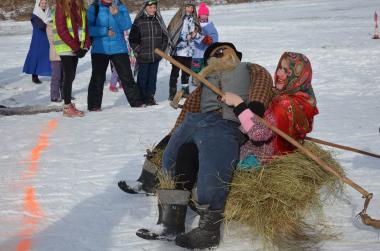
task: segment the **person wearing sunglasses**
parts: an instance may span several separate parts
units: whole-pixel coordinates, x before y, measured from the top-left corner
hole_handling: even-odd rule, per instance
[[[157,0],[144,0],[143,4],[136,16],[129,36],[129,42],[133,50],[137,56],[138,66],[137,84],[141,92],[144,103],[148,106],[157,104],[154,96],[156,91],[156,87],[158,68],[161,57],[155,54],[154,50],[157,48],[163,51],[167,50],[168,40],[168,31],[160,13],[158,2]]]
[[[234,169],[239,159],[240,146],[245,143],[247,139],[240,129],[240,122],[234,111],[234,107],[222,102],[221,98],[205,85],[201,84],[189,95],[184,104],[183,108],[170,135],[170,139],[164,151],[162,161],[162,168],[165,173],[174,179],[177,191],[191,190],[196,182],[197,186],[195,206],[196,210],[200,215],[199,226],[184,234],[188,195],[178,196],[173,200],[163,197],[162,189],[158,194],[158,201],[160,210],[159,221],[164,227],[163,235],[174,235],[176,245],[191,249],[204,249],[218,246],[220,241],[220,229],[223,218],[224,208],[229,189],[227,184],[231,181]],[[238,51],[232,43],[224,42],[217,42],[208,47],[204,55],[206,66],[199,74],[225,92],[233,92],[239,95],[253,112],[259,116],[263,116],[265,110],[270,102],[272,91],[272,79],[268,71],[259,65],[241,61],[242,53]],[[177,205],[179,200],[184,205]]]
[[[185,0],[180,8],[170,22],[168,26],[168,30],[170,37],[171,44],[169,52],[173,58],[188,68],[191,68],[191,64],[194,53],[194,40],[201,35],[197,34],[202,31],[199,22],[196,9],[196,4],[194,0]],[[177,80],[179,76],[180,69],[172,64],[172,68],[169,83],[169,100],[173,100],[174,97],[177,91]],[[189,74],[183,71],[181,72],[181,79],[182,89],[186,98],[189,94]]]

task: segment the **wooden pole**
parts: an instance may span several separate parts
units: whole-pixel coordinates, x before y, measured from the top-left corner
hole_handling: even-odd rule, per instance
[[[321,144],[340,149],[354,152],[369,156],[377,158],[380,158],[380,155],[379,155],[365,151],[350,147],[326,141],[310,137],[306,136],[305,140],[311,141],[316,143]]]

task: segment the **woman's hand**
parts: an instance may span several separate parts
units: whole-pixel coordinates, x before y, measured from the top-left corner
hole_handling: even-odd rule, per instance
[[[112,15],[116,15],[118,12],[118,7],[116,6],[110,6],[109,8],[110,12]]]
[[[230,92],[226,92],[224,96],[222,97],[221,101],[228,105],[228,106],[232,106],[236,107],[237,106],[243,102],[244,102],[242,98],[239,96],[235,94]]]
[[[111,26],[108,30],[108,36],[111,37],[115,36],[115,32],[113,32]]]

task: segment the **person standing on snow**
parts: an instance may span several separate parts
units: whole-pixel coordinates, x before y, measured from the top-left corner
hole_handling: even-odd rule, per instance
[[[62,100],[61,96],[63,96],[61,92],[62,86],[62,82],[63,78],[61,60],[55,49],[54,42],[53,23],[52,21],[47,24],[47,28],[46,30],[49,42],[50,49],[48,50],[50,51],[49,56],[51,67],[51,73],[50,94],[50,98],[52,102],[61,102]],[[52,12],[53,17],[55,14],[55,5],[53,1]]]
[[[84,112],[77,109],[74,103],[71,102],[72,96],[72,85],[75,78],[79,58],[84,57],[89,49],[91,44],[88,32],[88,26],[85,5],[83,0],[57,0],[55,16],[53,19],[53,31],[56,30],[54,34],[54,43],[57,54],[60,56],[63,70],[63,92],[64,102],[63,115],[69,117],[80,117],[84,116]]]
[[[192,63],[191,68],[193,72],[198,73],[204,68],[204,53],[209,46],[213,43],[218,42],[218,33],[213,23],[209,19],[209,10],[206,5],[203,1],[198,8],[198,15],[202,31],[199,36],[195,39],[195,47],[194,54],[192,58]]]
[[[195,7],[196,5],[194,0],[185,0],[180,8],[170,22],[168,28],[171,43],[170,53],[173,58],[188,68],[191,68],[191,64],[194,53],[194,41],[201,31],[201,29]],[[169,100],[173,100],[174,97],[177,91],[177,81],[180,69],[172,64],[172,68],[169,83]],[[189,94],[189,74],[183,71],[182,70],[181,80],[183,93],[186,98]]]
[[[36,84],[42,83],[38,77],[38,75],[43,76],[51,76],[51,71],[49,57],[49,43],[46,32],[46,28],[47,24],[51,21],[51,14],[47,0],[36,0],[35,5],[31,19],[33,30],[32,38],[30,46],[23,68],[23,72],[28,74],[32,74],[32,81]]]
[[[153,52],[157,48],[163,51],[166,50],[168,43],[168,32],[164,22],[160,13],[158,2],[157,0],[145,0],[142,7],[137,14],[131,29],[129,37],[129,41],[136,55],[137,55],[138,69],[137,83],[140,89],[144,102],[148,106],[157,104],[154,97],[156,90],[157,75],[159,63],[162,58]]]
[[[139,107],[144,106],[141,97],[140,92],[133,78],[128,52],[128,47],[124,35],[124,31],[130,29],[132,24],[128,10],[120,1],[106,0],[95,0],[97,1],[89,7],[88,11],[89,29],[92,40],[91,58],[92,66],[92,74],[88,89],[88,95],[87,102],[89,111],[101,111],[101,107],[102,103],[104,84],[109,61],[111,60],[119,77],[126,97],[131,107]]]

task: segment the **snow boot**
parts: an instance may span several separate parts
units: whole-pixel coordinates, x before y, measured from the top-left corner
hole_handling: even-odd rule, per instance
[[[157,171],[159,167],[150,161],[152,157],[149,157],[150,151],[147,154],[147,156],[143,165],[143,168],[141,172],[140,177],[136,180],[141,183],[141,189],[148,193],[155,193],[156,191],[156,187],[159,181],[158,180],[157,175]]]
[[[42,82],[38,77],[38,75],[33,74],[32,77],[32,82],[36,84],[41,84]]]
[[[74,103],[69,103],[71,104],[65,104],[63,108],[63,116],[68,117],[82,117],[84,116],[84,112],[77,109],[76,108]]]
[[[153,150],[146,149],[146,153],[144,156],[146,157],[143,166],[140,176],[137,180],[137,181],[141,183],[141,189],[148,193],[154,193],[156,192],[156,188],[158,183],[157,172],[161,167],[151,161],[159,151],[163,151],[166,147],[169,141],[171,136],[167,134],[154,148]]]
[[[150,95],[147,99],[146,104],[148,106],[158,105],[154,97],[154,95]]]
[[[184,248],[193,249],[203,249],[217,247],[220,241],[220,227],[223,219],[222,210],[211,210],[206,207],[198,208],[197,212],[198,211],[200,215],[199,226],[196,228],[185,234],[178,235],[175,240],[176,245]]]
[[[158,190],[157,192],[158,202],[159,216],[157,224],[162,224],[164,228],[163,234],[168,235],[177,235],[183,233],[185,230],[185,224],[187,208],[190,196],[190,192],[183,190]]]

